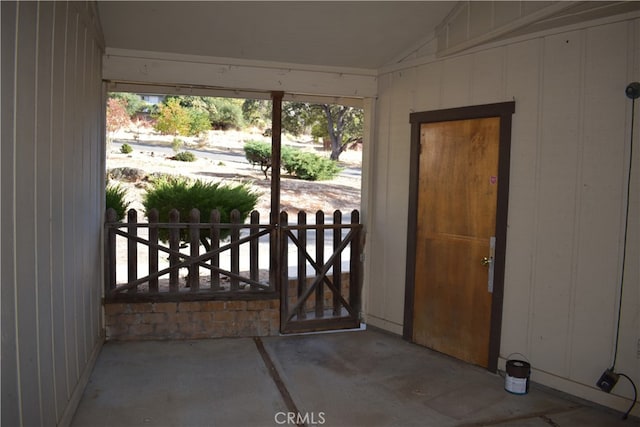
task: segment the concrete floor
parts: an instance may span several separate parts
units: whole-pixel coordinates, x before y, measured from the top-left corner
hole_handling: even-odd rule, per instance
[[[621,414],[586,404],[570,397],[532,384],[528,395],[514,395],[504,391],[504,380],[499,376],[404,341],[398,337],[374,330],[315,335],[270,337],[256,340],[249,338],[151,342],[109,342],[104,345],[71,426],[262,426],[295,425],[295,421],[306,421],[306,425],[347,426],[498,426],[502,427],[597,426],[640,426],[638,419],[621,420]],[[297,411],[302,419],[295,420],[287,414]]]

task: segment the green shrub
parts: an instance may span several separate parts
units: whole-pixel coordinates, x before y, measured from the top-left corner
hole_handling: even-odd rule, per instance
[[[296,176],[301,179],[313,181],[320,180],[329,180],[335,178],[341,170],[337,163],[331,160],[312,153],[305,152],[288,147],[281,147],[281,167],[288,173]],[[254,165],[260,165],[265,177],[268,178],[267,172],[271,165],[271,146],[269,143],[257,141],[249,141],[244,145],[245,156],[248,162]]]
[[[270,100],[245,99],[242,104],[242,110],[245,123],[261,128],[266,127],[268,123],[271,123],[272,103]]]
[[[175,137],[172,141],[171,146],[174,152],[178,153],[180,151],[184,144],[184,142],[182,139]]]
[[[192,162],[196,160],[196,156],[191,152],[187,151],[183,151],[183,152],[178,153],[170,159],[187,162]]]
[[[250,164],[255,165],[259,165],[267,180],[268,177],[267,173],[271,165],[271,144],[269,143],[258,141],[249,141],[244,144],[245,157]],[[281,158],[283,167],[291,157],[297,150],[284,146],[281,149]],[[292,173],[292,170],[287,172]]]
[[[342,170],[337,163],[331,160],[312,153],[298,151],[294,151],[286,156],[283,152],[282,161],[283,167],[289,174],[294,174],[300,179],[313,181],[320,180],[329,180],[335,178]]]
[[[129,144],[125,143],[121,145],[120,151],[121,153],[126,154],[133,152],[133,149]]]
[[[281,152],[281,166],[288,174],[293,175],[295,174],[295,170],[293,166],[295,165],[294,158],[302,151],[289,147],[282,147]]]
[[[190,108],[188,111],[190,120],[189,127],[189,135],[193,136],[197,136],[207,131],[211,130],[211,123],[209,119],[209,115],[208,111],[202,109],[194,108]]]
[[[313,138],[313,140],[317,142],[321,139],[324,138],[328,138],[328,132],[326,124],[327,123],[317,122],[312,126],[311,130],[311,134]]]
[[[170,173],[160,172],[153,172],[149,174],[148,174],[146,178],[146,179],[150,184],[154,184],[156,182],[164,180],[176,179],[177,177],[176,175],[168,174]]]
[[[230,98],[222,98],[216,97],[214,98],[206,98],[206,102],[208,103],[209,119],[214,128],[225,130],[233,128],[238,129],[244,127],[244,120],[242,108],[243,100]]]
[[[250,212],[255,208],[259,195],[249,188],[249,184],[239,184],[233,185],[217,183],[204,182],[200,180],[193,181],[183,178],[164,177],[153,181],[150,188],[143,197],[143,204],[147,217],[152,207],[159,210],[159,221],[165,223],[169,221],[169,212],[175,208],[180,212],[180,222],[188,222],[190,210],[196,208],[201,212],[201,222],[208,223],[210,219],[210,214],[213,209],[220,211],[221,223],[229,223],[231,210],[237,209],[242,219],[246,219]],[[208,249],[207,239],[210,230],[202,229],[200,239]],[[168,238],[168,229],[159,231],[160,239],[166,242]],[[184,242],[188,242],[188,230],[181,230],[180,238]],[[221,230],[221,237],[227,237],[230,230]]]
[[[107,185],[106,190],[106,209],[113,208],[116,213],[116,217],[117,221],[121,221],[126,215],[127,210],[130,204],[126,199],[127,192],[125,188],[118,184],[113,185]]]
[[[268,171],[271,166],[271,145],[267,143],[259,141],[249,141],[244,144],[245,157],[250,164],[255,165],[259,165],[266,178],[264,179],[268,179]]]

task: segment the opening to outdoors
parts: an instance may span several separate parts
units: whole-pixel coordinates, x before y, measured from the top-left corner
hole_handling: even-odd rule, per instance
[[[111,92],[108,97],[106,124],[107,132],[106,145],[107,207],[121,207],[119,218],[126,222],[125,212],[129,209],[136,209],[138,223],[149,222],[146,215],[152,196],[161,205],[167,198],[180,199],[184,194],[176,188],[156,194],[161,183],[176,182],[189,186],[196,182],[204,186],[241,187],[243,191],[229,193],[229,205],[233,208],[242,201],[242,221],[249,223],[248,213],[258,211],[260,224],[268,224],[271,207],[271,170],[270,166],[272,101],[268,100],[142,94]],[[363,110],[348,106],[284,101],[282,105],[282,165],[280,185],[280,211],[287,211],[289,223],[296,223],[299,211],[307,212],[309,225],[315,223],[316,211],[324,211],[326,223],[331,223],[334,210],[343,212],[343,223],[349,223],[351,210],[360,210],[363,120]],[[118,238],[117,283],[126,282],[130,262],[126,238]],[[269,283],[269,235],[259,238],[260,256],[260,283]],[[146,274],[148,250],[141,248],[138,255],[138,277]],[[224,270],[233,268],[228,251],[221,255],[220,265]],[[188,269],[181,269],[180,288],[188,288]],[[249,256],[240,255],[240,270],[249,270]],[[209,210],[206,193],[194,195]],[[202,239],[200,253],[210,250],[207,239]],[[297,267],[292,255],[289,265],[291,276]],[[160,255],[160,270],[169,260],[167,256]],[[222,289],[231,286],[227,276],[219,285]],[[181,250],[189,251],[186,239],[181,239]],[[313,238],[307,242],[310,253],[315,250]],[[201,222],[207,222],[209,213],[202,212]],[[140,237],[147,239],[146,229],[140,229]],[[142,284],[138,289],[144,291],[150,285]],[[221,223],[230,222],[223,213]],[[327,233],[326,244],[331,245],[331,239]],[[189,222],[188,218],[181,217],[179,222]],[[307,265],[307,271],[313,271],[312,265]],[[160,216],[160,223],[168,221]],[[242,288],[251,286],[241,282]]]
[[[254,143],[271,145],[271,101],[265,100],[115,93],[110,93],[107,110],[107,176],[110,183],[117,183],[126,188],[128,200],[132,208],[139,209],[150,179],[163,174],[215,182],[226,181],[247,181],[261,195],[255,208],[267,218],[270,210],[270,170],[265,180],[264,169],[255,158],[247,159],[246,145]],[[314,154],[323,159],[337,158],[335,165],[342,170],[334,176],[312,163],[295,171],[296,164],[288,165],[284,158],[281,179],[281,209],[293,215],[302,210],[312,213],[320,209],[330,213],[337,208],[345,212],[360,208],[362,149],[362,109],[328,104],[323,105],[284,101],[282,125],[283,129],[282,146],[295,150]],[[333,143],[328,130],[327,109],[332,120],[333,134],[338,133],[339,141]]]

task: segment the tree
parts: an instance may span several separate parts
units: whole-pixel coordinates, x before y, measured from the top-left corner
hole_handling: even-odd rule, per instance
[[[272,111],[272,102],[269,100],[245,99],[242,105],[242,109],[244,121],[249,124],[261,128],[270,127]]]
[[[164,100],[164,104],[165,103],[172,99],[177,100],[182,107],[190,109],[193,108],[200,109],[206,111],[208,110],[208,103],[206,102],[206,98],[199,96],[193,96],[171,95],[167,95]]]
[[[362,137],[363,115],[362,109],[339,105],[322,104],[321,107],[325,114],[327,126],[327,132],[331,142],[331,152],[330,159],[338,161],[340,155],[346,148],[349,142],[354,139]]]
[[[340,105],[326,104],[314,104],[289,102],[283,104],[282,126],[284,130],[295,135],[299,135],[311,130],[313,136],[327,136],[331,143],[331,152],[330,159],[337,161],[340,155],[346,148],[349,142],[362,137],[363,115],[362,109]]]
[[[110,134],[111,134],[131,124],[130,118],[126,110],[126,101],[119,99],[110,98],[107,103],[106,120],[106,127],[108,140],[110,140]]]
[[[115,99],[124,101],[126,110],[129,117],[133,117],[136,113],[146,111],[150,105],[145,101],[138,95],[133,93],[121,92],[113,92],[108,94],[110,99]]]
[[[315,121],[317,121],[317,117],[314,117],[314,110],[311,104],[299,102],[284,102],[282,106],[282,130],[295,136],[301,135],[309,130]]]
[[[188,111],[190,121],[189,126],[189,135],[193,136],[197,136],[211,129],[211,124],[209,120],[209,116],[207,112],[203,110],[196,108],[189,108]]]
[[[179,100],[175,98],[165,99],[165,103],[159,105],[156,117],[155,129],[163,134],[180,135],[189,135],[191,122],[188,110],[181,106]]]
[[[208,104],[209,108],[209,117],[214,128],[225,130],[232,128],[241,129],[244,125],[244,120],[242,108],[243,100],[239,99],[213,97],[215,98],[205,98],[205,100]]]
[[[172,100],[189,111],[197,110],[207,113],[211,125],[217,129],[242,128],[244,124],[242,105],[245,100],[230,98],[193,96],[178,96],[172,95],[165,98],[165,104]]]
[[[177,104],[185,110],[188,116],[188,131],[178,134],[185,136],[197,136],[211,129],[211,123],[209,117],[209,105],[206,100],[207,98],[199,96],[182,96],[170,95],[165,97],[164,102],[165,106],[169,104],[173,105]]]

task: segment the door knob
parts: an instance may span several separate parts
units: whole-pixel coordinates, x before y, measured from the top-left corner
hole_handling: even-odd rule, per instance
[[[481,265],[486,266],[490,265],[492,263],[493,259],[489,257],[483,257],[481,261]]]

